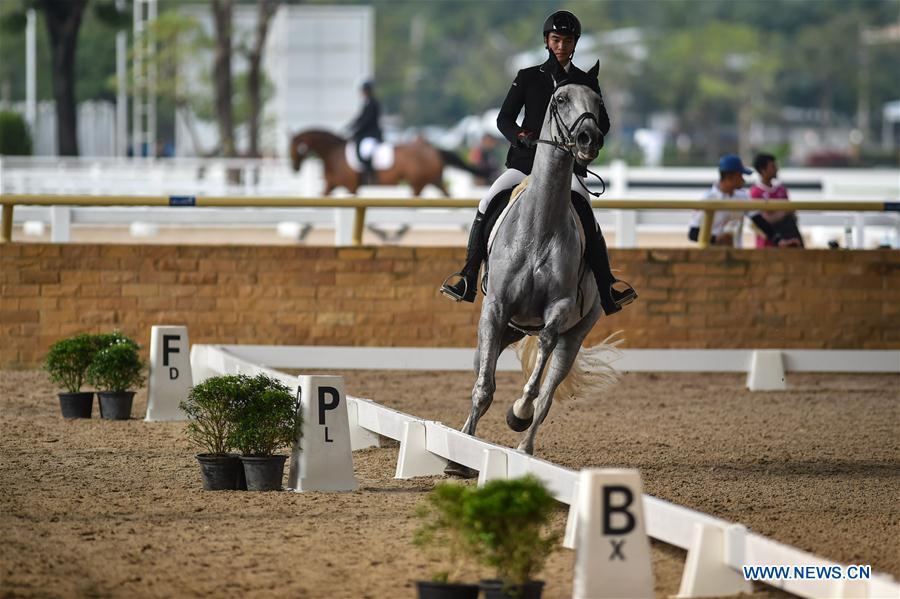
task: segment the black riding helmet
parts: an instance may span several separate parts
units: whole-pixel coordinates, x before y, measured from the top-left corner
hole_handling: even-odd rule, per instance
[[[581,35],[581,24],[577,17],[571,12],[564,10],[559,10],[548,16],[543,25],[543,36],[545,40],[549,33],[554,32],[563,35],[569,35],[574,36],[576,43]]]

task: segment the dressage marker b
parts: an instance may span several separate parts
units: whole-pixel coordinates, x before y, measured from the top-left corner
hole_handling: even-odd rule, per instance
[[[576,508],[576,560],[573,598],[577,599],[650,598],[654,596],[649,544],[645,529],[640,476],[637,470],[587,469],[580,472]]]

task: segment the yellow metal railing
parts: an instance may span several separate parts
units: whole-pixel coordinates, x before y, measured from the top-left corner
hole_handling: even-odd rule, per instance
[[[355,208],[353,239],[354,245],[361,245],[367,208],[475,208],[478,204],[478,199],[432,199],[335,197],[315,198],[281,197],[211,196],[120,196],[7,194],[0,196],[2,208],[2,226],[0,230],[0,243],[12,242],[13,209],[15,205],[122,206],[175,206],[254,208],[259,207],[298,208]],[[719,210],[734,211],[785,211],[874,212],[899,211],[900,205],[896,202],[857,201],[752,201],[664,200],[629,199],[625,200],[594,200],[591,205],[596,209],[627,210],[702,210],[703,216],[698,242],[700,247],[708,247],[710,239],[714,212]]]

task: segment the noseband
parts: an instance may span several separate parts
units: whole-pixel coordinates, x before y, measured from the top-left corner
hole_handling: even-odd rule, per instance
[[[589,120],[593,121],[599,130],[599,123],[595,114],[587,111],[579,115],[570,126],[566,126],[559,112],[558,96],[554,95],[551,100],[550,111],[552,126],[551,130],[552,140],[539,139],[535,142],[552,146],[567,153],[576,159],[575,146],[575,130],[585,121]],[[602,185],[602,191],[598,193],[590,191],[579,177],[579,182],[586,192],[592,196],[598,197],[604,193],[606,189],[605,181],[597,174],[586,169],[588,173],[599,179]],[[559,134],[559,139],[553,131],[553,127]]]

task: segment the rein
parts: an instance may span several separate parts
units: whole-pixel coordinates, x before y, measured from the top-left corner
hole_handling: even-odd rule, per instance
[[[541,143],[546,145],[550,145],[571,155],[572,157],[577,159],[574,149],[576,143],[574,137],[574,130],[585,120],[593,120],[599,130],[599,123],[595,115],[590,112],[583,112],[568,128],[560,116],[556,97],[554,96],[551,101],[550,108],[551,119],[553,124],[560,135],[561,139],[558,139],[554,133],[552,140],[536,139],[534,143]],[[602,185],[602,189],[599,193],[590,191],[579,176],[578,180],[580,185],[590,196],[598,197],[607,191],[605,182],[600,175],[590,170],[585,167],[588,174],[592,175],[598,179]]]

